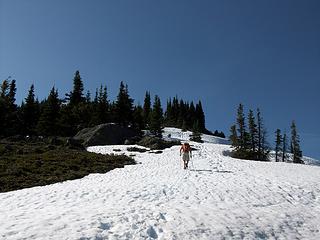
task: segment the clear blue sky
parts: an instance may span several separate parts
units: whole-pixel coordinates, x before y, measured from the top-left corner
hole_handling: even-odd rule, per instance
[[[305,154],[320,159],[320,114],[319,110],[320,96],[320,0],[249,0],[192,1],[180,0],[172,1],[134,0],[97,0],[93,1],[65,0],[46,1],[40,0],[0,0],[0,80],[12,76],[17,82],[17,97],[19,105],[31,84],[35,84],[36,93],[40,100],[45,98],[53,85],[58,88],[61,97],[72,88],[72,81],[75,70],[80,70],[86,89],[92,92],[101,84],[108,85],[109,99],[114,100],[121,80],[125,81],[129,86],[130,95],[135,99],[135,103],[142,102],[146,90],[161,97],[163,105],[168,97],[177,95],[186,100],[202,100],[208,129],[213,130],[217,129],[229,134],[229,127],[235,121],[236,109],[240,102],[244,104],[246,110],[260,107],[273,145],[275,128],[289,131],[291,121],[295,118],[302,141],[302,149]]]

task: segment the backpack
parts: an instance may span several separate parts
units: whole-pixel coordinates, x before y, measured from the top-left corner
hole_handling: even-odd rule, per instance
[[[190,152],[191,151],[191,147],[190,147],[189,143],[184,143],[181,148],[182,148],[182,151],[185,152]]]

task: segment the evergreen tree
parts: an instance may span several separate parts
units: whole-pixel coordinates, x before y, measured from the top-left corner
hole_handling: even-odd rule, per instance
[[[258,150],[257,154],[258,156],[258,160],[262,160],[263,156],[263,140],[264,136],[263,131],[264,127],[263,125],[263,121],[260,110],[258,107],[257,112],[257,123],[258,145]]]
[[[182,128],[183,122],[186,118],[186,108],[184,103],[182,99],[180,99],[178,111],[178,115],[177,124],[178,128]]]
[[[171,97],[168,101],[167,99],[167,105],[166,110],[164,116],[164,122],[165,126],[174,126],[174,121],[172,117],[172,104]]]
[[[287,137],[285,132],[282,139],[282,162],[285,162],[287,157],[287,141],[288,143]]]
[[[259,160],[265,161],[269,161],[269,157],[270,149],[269,144],[267,140],[267,131],[265,127],[263,127],[262,136],[261,146],[262,146],[261,150],[262,150],[261,154],[261,158]]]
[[[85,96],[86,102],[86,103],[90,104],[91,102],[91,95],[90,91],[87,91],[86,98]]]
[[[1,95],[0,93],[1,100],[2,98],[5,102],[6,101],[8,97],[9,86],[9,82],[7,79],[3,81],[1,87]]]
[[[150,129],[151,133],[158,137],[162,137],[162,130],[163,114],[163,110],[162,110],[160,98],[156,95],[155,96],[152,112],[151,111]]]
[[[73,81],[73,91],[72,91],[66,96],[69,98],[71,106],[75,106],[81,103],[85,102],[85,98],[83,97],[83,93],[84,89],[83,84],[79,71],[76,71],[75,74]]]
[[[205,116],[202,108],[202,104],[200,100],[196,106],[195,112],[196,116],[196,120],[198,120],[199,124],[199,128],[201,132],[205,132],[206,128],[205,127]]]
[[[99,123],[97,124],[106,123],[108,119],[108,110],[109,106],[107,97],[107,88],[105,85],[103,88],[102,84],[100,87],[98,99],[97,106],[98,121]]]
[[[237,115],[238,133],[239,133],[238,137],[238,141],[239,147],[241,150],[245,150],[247,146],[246,141],[246,135],[247,135],[246,131],[245,118],[244,114],[243,105],[241,104],[240,103],[237,111]]]
[[[188,119],[187,124],[189,130],[192,126],[193,128],[193,124],[196,120],[196,111],[193,101],[191,101],[189,109]]]
[[[279,158],[278,158],[281,151],[282,150],[281,147],[282,140],[281,131],[280,129],[277,129],[275,133],[276,134],[275,147],[275,161],[278,162],[279,160]]]
[[[0,137],[1,135],[5,136],[17,134],[19,130],[20,126],[19,127],[17,106],[15,103],[16,87],[15,80],[11,80],[10,84],[7,78],[6,80],[4,80],[1,86],[0,101]]]
[[[239,144],[238,140],[237,131],[236,125],[232,125],[230,129],[230,134],[229,138],[231,143],[231,145],[234,149],[238,149],[240,147]]]
[[[121,123],[119,124],[127,125],[131,123],[132,123],[133,103],[133,99],[130,98],[127,84],[126,87],[122,81],[121,80],[120,86],[119,93],[117,97],[116,106],[117,122]]]
[[[22,115],[23,113],[23,121],[22,119],[23,125],[23,133],[31,135],[35,133],[35,128],[37,124],[39,117],[39,104],[38,100],[35,100],[34,89],[34,85],[32,84],[29,90],[28,95],[25,99],[25,104],[23,104]]]
[[[252,110],[250,108],[248,116],[249,132],[250,141],[251,149],[254,152],[256,152],[257,140],[257,124],[256,126],[254,115]]]
[[[0,102],[0,137],[6,135],[6,123],[7,105],[7,98],[9,86],[8,80],[7,79],[3,81],[1,85]]]
[[[144,121],[144,112],[143,108],[139,105],[137,106],[135,106],[133,112],[133,124],[134,128],[138,130],[139,131],[143,130],[145,128]]]
[[[299,136],[297,132],[295,121],[292,121],[291,130],[291,146],[293,157],[293,162],[296,163],[303,163],[302,156],[302,152],[300,148],[300,140]]]
[[[258,146],[257,159],[259,160],[263,160],[265,161],[269,159],[269,153],[270,151],[269,146],[267,140],[267,131],[264,125],[263,118],[262,118],[260,109],[258,107],[257,112],[257,127],[258,133],[257,131],[258,141]]]
[[[38,123],[37,129],[39,134],[46,136],[55,136],[59,134],[59,127],[58,123],[59,118],[60,106],[61,103],[58,97],[58,90],[57,90],[53,87],[51,90],[49,95],[47,99],[44,104],[43,110]]]
[[[193,125],[192,131],[192,135],[190,137],[190,141],[200,142],[201,143],[203,142],[201,138],[201,134],[199,126],[199,122],[197,121],[195,121]]]
[[[149,126],[150,122],[151,105],[151,99],[150,92],[148,91],[146,91],[144,100],[143,111],[143,118],[144,124],[145,126]]]

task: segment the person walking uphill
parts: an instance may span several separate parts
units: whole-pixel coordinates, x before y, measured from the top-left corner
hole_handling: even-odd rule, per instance
[[[184,169],[187,169],[188,168],[188,164],[190,160],[192,157],[191,147],[190,147],[189,143],[183,143],[180,149],[180,157],[182,154],[182,159],[184,163]]]

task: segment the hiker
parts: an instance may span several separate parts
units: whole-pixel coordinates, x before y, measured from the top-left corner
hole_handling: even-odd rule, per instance
[[[188,167],[189,160],[193,157],[192,156],[191,148],[189,144],[190,143],[183,143],[180,149],[180,157],[182,153],[182,159],[184,163],[184,169],[187,169]]]

